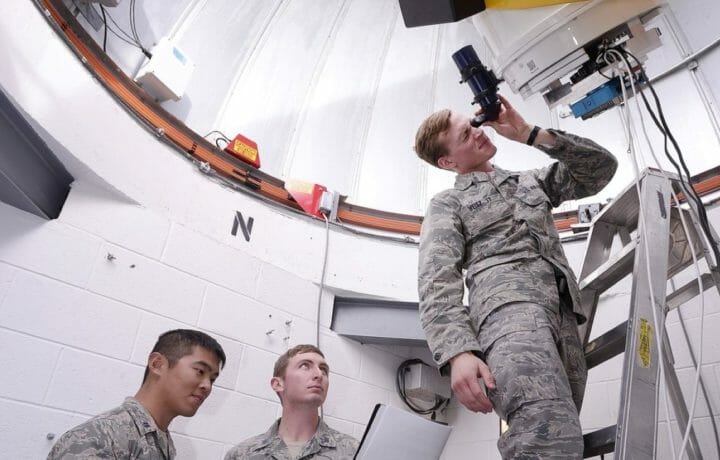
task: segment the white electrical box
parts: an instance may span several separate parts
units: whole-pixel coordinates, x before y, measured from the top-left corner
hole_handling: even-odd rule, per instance
[[[436,368],[421,363],[413,364],[408,366],[405,376],[405,393],[410,397],[431,403],[436,402],[436,396],[446,399],[451,397],[450,381],[449,377],[443,377]]]
[[[152,57],[143,64],[136,75],[135,80],[145,91],[158,101],[179,100],[182,96],[192,75],[195,65],[177,46],[164,36],[151,51]]]

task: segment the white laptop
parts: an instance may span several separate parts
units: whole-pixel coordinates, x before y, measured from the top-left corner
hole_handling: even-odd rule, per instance
[[[426,419],[398,408],[377,404],[374,409],[354,459],[359,460],[438,460],[443,450],[451,431],[453,427]]]

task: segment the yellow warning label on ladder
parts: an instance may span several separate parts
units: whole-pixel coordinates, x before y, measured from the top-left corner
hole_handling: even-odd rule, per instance
[[[640,365],[644,368],[649,368],[651,364],[651,355],[652,331],[652,327],[647,319],[642,318],[640,319],[639,328],[638,353],[640,360]]]

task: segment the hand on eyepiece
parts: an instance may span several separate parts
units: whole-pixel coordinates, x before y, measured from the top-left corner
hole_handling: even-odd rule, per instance
[[[497,120],[491,121],[482,119],[481,121],[484,125],[493,128],[499,134],[508,139],[515,141],[524,143],[527,139],[533,127],[527,123],[519,113],[513,107],[506,98],[498,94],[501,104],[500,111]],[[481,109],[475,113],[476,117],[471,120],[471,125],[475,126],[472,121],[482,117],[483,110]]]

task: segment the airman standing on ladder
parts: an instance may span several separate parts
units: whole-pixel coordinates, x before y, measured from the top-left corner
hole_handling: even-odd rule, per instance
[[[577,199],[598,193],[612,179],[618,164],[614,156],[595,142],[563,132],[530,126],[502,96],[498,120],[485,123],[507,139],[536,147],[558,161],[544,168],[516,173],[499,168],[490,163],[497,149],[482,128],[472,127],[467,117],[444,109],[429,116],[417,131],[415,149],[419,157],[437,167],[458,173],[454,188],[436,195],[429,205],[420,236],[419,289],[421,321],[436,363],[445,372],[450,367],[451,385],[460,402],[471,411],[487,413],[494,409],[510,426],[497,443],[503,458],[582,458],[583,440],[578,416],[588,373],[576,326],[581,321],[578,286],[564,254],[550,210],[566,200]],[[465,280],[469,289],[469,309],[463,306],[463,269],[467,270]],[[482,378],[488,390],[485,395],[478,380]]]

